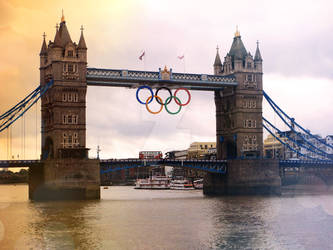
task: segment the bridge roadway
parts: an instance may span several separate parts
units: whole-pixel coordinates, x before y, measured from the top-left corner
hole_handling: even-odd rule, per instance
[[[121,87],[136,88],[142,85],[147,85],[153,88],[158,87],[165,86],[169,88],[176,88],[183,87],[192,90],[203,90],[208,91],[219,90],[229,86],[237,86],[236,78],[232,76],[224,76],[200,74],[173,73],[172,70],[166,72],[159,69],[159,71],[145,71],[123,70],[107,69],[91,68],[87,68],[86,78],[88,86],[106,86]]]
[[[101,159],[100,161],[101,173],[113,172],[125,169],[140,167],[161,165],[164,166],[169,166],[189,168],[196,169],[212,173],[226,174],[228,162],[227,160],[177,160],[167,159],[153,160],[131,159]],[[280,170],[285,171],[299,171],[302,169],[308,169],[315,170],[313,169],[333,168],[333,161],[313,161],[291,160],[281,160],[279,163]],[[16,168],[29,167],[35,165],[41,165],[43,161],[39,160],[0,160],[0,168]]]
[[[167,166],[188,168],[195,169],[207,172],[214,173],[225,174],[227,169],[227,160],[183,160],[161,159],[157,160],[153,159],[152,160],[132,159],[125,159],[123,160],[100,160],[101,173],[113,172],[118,171],[123,169],[127,169],[139,167],[154,166]]]

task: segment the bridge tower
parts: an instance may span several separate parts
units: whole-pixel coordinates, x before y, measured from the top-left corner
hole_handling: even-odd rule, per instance
[[[205,193],[221,194],[274,193],[279,193],[280,181],[278,170],[278,162],[261,159],[263,154],[262,102],[263,96],[263,87],[262,74],[263,76],[262,59],[258,42],[254,58],[246,49],[241,38],[240,32],[237,29],[231,47],[222,64],[219,53],[218,48],[214,64],[214,75],[234,76],[239,85],[235,87],[227,87],[220,91],[215,91],[216,119],[217,153],[217,159],[228,159],[228,173],[226,177],[218,177],[214,175],[208,175],[206,179],[204,190]]]
[[[258,43],[254,58],[245,48],[240,35],[239,31],[236,31],[230,51],[225,57],[222,66],[218,50],[214,65],[214,73],[218,75],[233,75],[239,84],[236,88],[225,88],[224,90],[215,92],[216,114],[216,126],[218,157],[220,159],[230,159],[243,157],[248,158],[257,158],[262,156],[263,149],[262,108],[263,89],[262,78],[262,58],[260,52]]]
[[[41,98],[42,122],[42,159],[52,159],[73,157],[78,158],[83,158],[87,157],[86,141],[86,94],[87,88],[86,79],[87,49],[83,33],[83,29],[81,29],[81,35],[78,45],[72,41],[63,16],[59,27],[57,26],[55,37],[53,42],[50,41],[47,47],[44,39],[40,55],[40,81],[42,86],[52,79],[54,80],[53,87]]]
[[[56,25],[56,32],[53,43],[51,40],[46,46],[45,34],[40,53],[40,84],[44,85],[51,80],[54,81],[53,85],[41,99],[41,141],[41,158],[44,162],[43,172],[37,169],[31,169],[31,183],[29,183],[29,194],[31,199],[40,199],[49,198],[53,194],[55,199],[76,199],[99,198],[99,162],[96,160],[88,160],[88,150],[86,147],[86,99],[87,85],[86,81],[87,49],[83,33],[83,29],[81,26],[81,35],[78,44],[72,41],[65,20],[64,15],[62,15],[60,26]]]

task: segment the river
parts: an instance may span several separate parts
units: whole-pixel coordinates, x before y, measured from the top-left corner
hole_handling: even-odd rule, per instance
[[[183,191],[173,190],[135,190],[131,187],[121,187],[113,186],[108,189],[101,189],[101,201],[49,202],[29,202],[27,185],[0,185],[0,249],[132,249],[269,249],[333,249],[333,195],[307,195],[272,197],[205,197],[200,190]]]

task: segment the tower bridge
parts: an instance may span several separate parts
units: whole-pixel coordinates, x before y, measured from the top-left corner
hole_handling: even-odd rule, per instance
[[[204,181],[204,194],[280,194],[281,183],[279,161],[274,159],[263,159],[263,128],[262,107],[263,95],[262,66],[263,62],[258,43],[254,56],[246,50],[239,32],[235,33],[232,44],[222,63],[218,49],[213,66],[214,74],[195,74],[175,73],[166,68],[155,71],[142,71],[119,69],[109,69],[87,68],[87,47],[82,28],[78,44],[72,41],[63,16],[60,25],[57,29],[54,40],[47,44],[44,37],[40,53],[40,83],[39,92],[26,99],[1,116],[0,131],[7,128],[21,116],[30,107],[28,103],[41,99],[41,161],[0,161],[0,167],[15,167],[29,166],[29,199],[100,199],[100,173],[154,164],[187,167],[207,171]],[[140,86],[177,88],[181,87],[196,91],[214,91],[216,114],[217,161],[190,161],[162,160],[155,162],[136,160],[108,160],[88,159],[88,150],[86,146],[86,98],[87,86],[102,86],[135,88]],[[283,169],[296,163],[282,162],[280,165]]]

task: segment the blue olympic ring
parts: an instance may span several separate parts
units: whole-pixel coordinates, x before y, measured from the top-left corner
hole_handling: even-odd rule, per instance
[[[137,89],[136,93],[136,97],[139,103],[144,104],[145,106],[146,102],[143,102],[140,100],[138,95],[140,90],[145,88],[149,90],[150,90],[152,98],[151,99],[148,103],[148,104],[152,102],[154,98],[154,94],[152,88],[148,86],[144,85],[145,86],[141,86]]]

